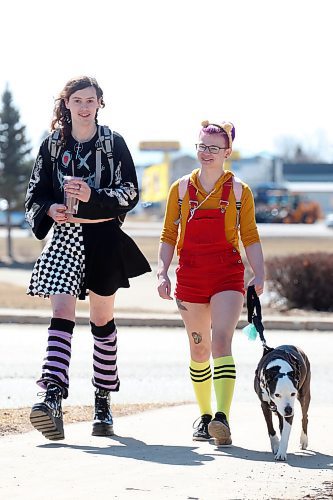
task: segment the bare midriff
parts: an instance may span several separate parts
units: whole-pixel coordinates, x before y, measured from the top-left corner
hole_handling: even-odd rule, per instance
[[[94,220],[81,218],[73,217],[68,217],[68,218],[67,222],[74,223],[78,223],[82,224],[87,223],[97,223],[109,221],[114,219],[115,218],[99,219]]]

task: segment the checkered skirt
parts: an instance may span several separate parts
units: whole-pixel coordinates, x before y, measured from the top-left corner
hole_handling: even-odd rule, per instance
[[[51,295],[60,294],[67,294],[79,297],[85,277],[85,254],[84,250],[82,226],[79,224],[66,223],[64,224],[55,224],[52,238],[49,241],[44,248],[34,267],[27,293],[29,295],[36,295],[47,298]]]
[[[150,265],[133,240],[121,230],[116,220],[111,220],[105,222],[81,224],[66,223],[62,224],[55,224],[52,238],[45,246],[33,269],[31,280],[27,291],[27,295],[36,295],[47,298],[51,295],[62,294],[67,294],[75,296],[83,300],[90,290],[101,296],[109,296],[114,294],[119,287],[126,288],[130,286],[129,279],[151,271]]]

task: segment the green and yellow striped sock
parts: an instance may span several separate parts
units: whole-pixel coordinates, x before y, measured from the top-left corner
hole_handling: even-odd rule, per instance
[[[234,391],[236,376],[236,370],[233,357],[233,355],[216,358],[214,360],[214,371],[213,380],[217,406],[217,412],[223,412],[226,416],[229,422],[229,417],[230,409]]]

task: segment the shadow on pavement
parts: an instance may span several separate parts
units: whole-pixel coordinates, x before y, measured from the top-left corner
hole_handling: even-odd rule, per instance
[[[159,444],[148,444],[132,437],[112,436],[110,441],[117,441],[121,446],[112,446],[112,443],[106,447],[76,445],[53,443],[37,446],[41,448],[68,448],[85,451],[86,453],[108,455],[123,458],[129,458],[137,460],[174,465],[183,465],[196,466],[216,459],[220,456],[260,462],[275,462],[273,454],[270,452],[257,451],[235,446],[221,448],[217,448],[212,444],[212,452],[207,454],[201,454],[195,451],[199,447],[174,446]],[[276,462],[287,466],[301,468],[317,470],[318,469],[333,469],[333,456],[324,454],[310,450],[305,450],[298,452],[288,454],[288,458],[286,462]]]
[[[199,454],[194,451],[198,447],[174,446],[159,444],[149,444],[131,437],[113,436],[109,440],[115,441],[124,446],[112,446],[112,444],[106,447],[75,445],[55,443],[37,446],[40,448],[68,448],[76,450],[81,450],[90,454],[95,454],[108,455],[121,458],[128,458],[143,461],[171,465],[199,466],[208,461],[212,461],[215,459],[209,454]]]
[[[277,463],[284,463],[292,467],[311,469],[333,469],[333,456],[324,454],[311,450],[304,450],[294,453],[288,453],[287,460],[286,462],[276,462]],[[228,448],[215,448],[215,452],[219,451],[223,456],[227,456],[253,461],[275,462],[273,452],[265,452],[252,450],[235,446]],[[214,456],[218,456],[218,454],[214,452]]]

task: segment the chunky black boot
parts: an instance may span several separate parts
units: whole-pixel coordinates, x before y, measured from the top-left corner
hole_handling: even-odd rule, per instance
[[[37,403],[33,406],[30,415],[31,424],[49,440],[59,440],[64,439],[63,418],[61,405],[63,394],[62,388],[55,384],[49,382],[46,392],[44,402]]]
[[[92,435],[97,436],[110,436],[114,435],[113,426],[113,420],[111,412],[110,403],[110,391],[104,390],[105,389],[96,388],[95,395],[95,406],[93,426]]]

